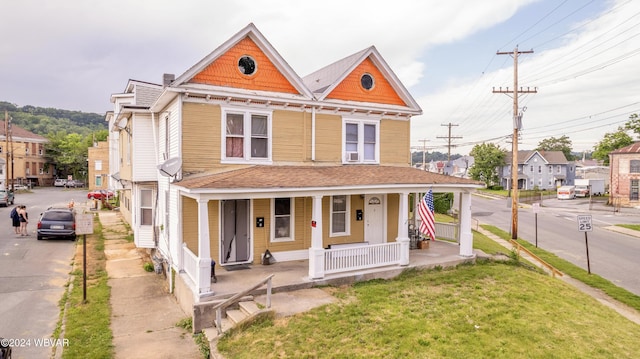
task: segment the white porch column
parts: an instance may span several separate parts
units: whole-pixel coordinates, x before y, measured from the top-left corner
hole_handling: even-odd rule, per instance
[[[199,294],[210,293],[211,291],[211,268],[210,247],[209,218],[208,209],[208,200],[198,199],[198,247],[199,269],[197,272],[197,286]]]
[[[400,266],[407,266],[409,262],[410,239],[408,235],[409,214],[408,193],[406,192],[399,194],[399,198],[398,231],[398,235],[396,241],[400,243]]]
[[[465,257],[473,257],[473,235],[471,229],[471,194],[466,192],[460,192],[460,211],[459,215],[460,219],[460,234],[459,232],[460,240],[460,250],[459,255]]]
[[[314,279],[319,279],[324,278],[324,258],[323,237],[322,204],[322,195],[312,196],[312,221],[309,225],[311,226],[311,246],[309,249],[309,278]]]

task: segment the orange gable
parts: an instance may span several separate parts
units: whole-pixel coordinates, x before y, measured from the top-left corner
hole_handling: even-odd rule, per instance
[[[258,90],[291,93],[296,94],[300,93],[295,88],[280,72],[270,60],[252,40],[247,37],[242,40],[232,48],[213,62],[203,70],[192,78],[189,82],[254,90]],[[254,74],[248,76],[241,73],[238,67],[238,62],[241,57],[246,55],[252,57],[256,64],[256,70]]]
[[[406,106],[406,103],[401,99],[393,88],[383,75],[368,57],[348,75],[327,97],[328,98],[344,100],[388,104]],[[364,89],[361,85],[361,76],[366,73],[370,74],[374,79],[374,87],[369,90]]]

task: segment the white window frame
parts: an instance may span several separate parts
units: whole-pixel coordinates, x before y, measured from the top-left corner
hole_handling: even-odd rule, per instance
[[[330,197],[330,224],[329,222],[330,228],[330,237],[349,236],[350,234],[350,205],[351,199],[350,195],[338,195]],[[342,212],[334,212],[334,198],[340,196],[345,196],[346,206],[344,214],[345,214],[345,232],[334,232],[333,225],[333,217],[335,213],[344,213]]]
[[[369,119],[344,118],[342,124],[342,164],[380,164],[380,119]],[[358,140],[357,145],[358,161],[353,161],[349,160],[349,154],[346,149],[346,132],[347,124],[354,124],[358,126]],[[364,125],[371,125],[375,126],[375,145],[374,160],[365,160],[364,151]]]
[[[140,227],[145,226],[152,226],[153,224],[153,214],[154,190],[151,188],[140,188],[140,202],[138,206],[139,208],[139,222],[138,224]],[[142,223],[143,219],[143,210],[150,210],[151,222],[150,224],[144,224]],[[151,199],[151,203],[147,206],[143,206],[143,195],[142,193],[146,191],[150,192]]]
[[[290,210],[289,214],[290,220],[289,237],[282,237],[276,238],[276,221],[275,204],[276,198],[271,199],[271,236],[271,242],[290,242],[295,241],[295,198],[291,197],[277,197],[280,198],[288,198],[290,202]]]
[[[102,171],[102,160],[95,160],[94,165],[94,169],[97,171]]]
[[[272,164],[272,149],[273,145],[272,118],[272,111],[267,111],[256,109],[252,109],[232,107],[223,107],[221,110],[221,157],[221,163],[230,164],[247,163]],[[226,134],[227,114],[236,114],[243,115],[243,157],[227,157],[226,152]],[[251,158],[251,115],[267,116],[267,136],[268,142],[266,158]]]

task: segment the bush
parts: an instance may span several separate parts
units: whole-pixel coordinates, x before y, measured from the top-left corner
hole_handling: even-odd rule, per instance
[[[439,193],[434,195],[434,209],[436,213],[447,214],[451,208],[451,205],[453,201],[453,193]]]

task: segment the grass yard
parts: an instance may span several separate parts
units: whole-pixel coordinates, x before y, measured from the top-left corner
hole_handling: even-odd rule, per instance
[[[220,340],[217,350],[229,358],[499,358],[636,358],[640,349],[640,327],[563,282],[523,267],[514,263],[482,262],[475,265],[463,265],[451,270],[409,271],[394,280],[377,280],[339,288],[329,288],[341,301],[294,317],[274,320],[267,319],[243,332],[231,332]]]

